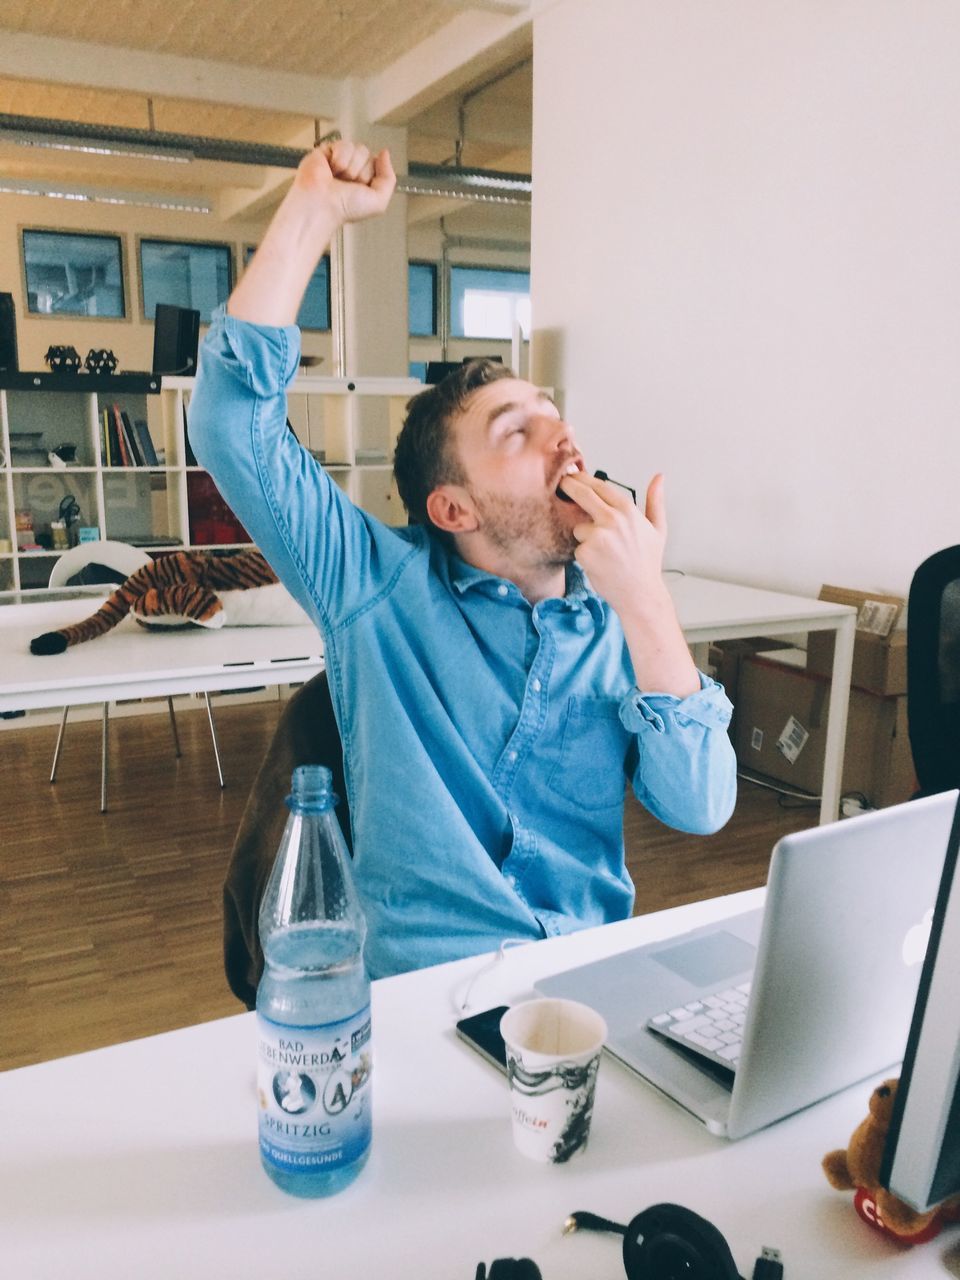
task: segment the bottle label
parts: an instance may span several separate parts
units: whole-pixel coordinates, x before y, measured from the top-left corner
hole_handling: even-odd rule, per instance
[[[369,1005],[355,1015],[339,1022],[311,1027],[282,1026],[258,1014],[258,1077],[260,1149],[265,1161],[288,1172],[334,1171],[352,1164],[363,1155],[371,1141],[370,1045],[371,1019]]]

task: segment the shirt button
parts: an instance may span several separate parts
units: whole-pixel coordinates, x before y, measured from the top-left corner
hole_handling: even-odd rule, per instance
[[[540,692],[542,687],[541,681],[538,679],[534,679],[532,683],[532,689],[536,692]]]
[[[498,595],[504,598],[508,593],[509,588],[504,584],[500,584],[497,589]]]
[[[508,758],[511,762],[516,761],[517,757],[517,753],[515,749],[508,752]]]

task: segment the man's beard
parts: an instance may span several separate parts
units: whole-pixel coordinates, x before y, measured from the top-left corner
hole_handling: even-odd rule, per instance
[[[489,493],[470,491],[480,519],[480,529],[494,547],[505,553],[530,560],[542,567],[565,565],[572,561],[578,544],[570,527],[565,524],[550,500],[520,499]]]

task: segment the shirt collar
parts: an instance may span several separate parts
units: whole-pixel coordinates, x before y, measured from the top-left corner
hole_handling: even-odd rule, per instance
[[[590,585],[580,566],[574,560],[565,567],[565,599],[572,606],[586,607],[593,615],[598,624],[603,624],[605,613],[603,602]],[[505,582],[509,585],[514,585],[508,581],[469,564],[452,551],[447,551],[451,586],[461,595],[484,582],[499,585]]]

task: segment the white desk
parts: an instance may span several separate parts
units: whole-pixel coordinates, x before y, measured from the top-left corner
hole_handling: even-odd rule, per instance
[[[819,1166],[824,1153],[845,1143],[865,1113],[872,1082],[863,1083],[735,1145],[711,1137],[694,1121],[608,1057],[601,1064],[592,1133],[587,1150],[565,1166],[539,1166],[513,1151],[506,1080],[454,1037],[454,1010],[483,957],[374,983],[374,1147],[369,1163],[355,1184],[331,1200],[297,1201],[277,1189],[261,1171],[257,1152],[254,1018],[248,1014],[0,1075],[0,1257],[9,1280],[168,1280],[172,1277],[237,1280],[284,1276],[355,1276],[370,1280],[473,1280],[478,1260],[532,1256],[546,1280],[621,1280],[620,1238],[585,1233],[563,1238],[560,1227],[568,1213],[582,1208],[624,1222],[653,1202],[678,1202],[709,1218],[726,1235],[741,1275],[749,1276],[762,1244],[782,1250],[788,1280],[934,1280],[960,1264],[960,1234],[955,1228],[915,1250],[899,1251],[859,1221],[850,1196],[830,1189]],[[536,977],[759,905],[762,889],[515,949],[473,985],[472,1010],[527,997]]]
[[[32,636],[87,617],[99,605],[99,597],[76,600],[0,607],[0,710],[46,708],[188,692],[206,692],[234,688],[243,683],[271,685],[304,681],[323,667],[321,638],[313,627],[196,629],[168,634],[146,631],[128,618],[112,633],[54,656],[38,657],[28,651]],[[829,706],[820,819],[829,822],[838,816],[856,612],[848,606],[671,572],[666,578],[685,635],[701,668],[705,665],[707,641],[759,635],[774,636],[816,630],[834,630],[837,636]]]
[[[101,638],[70,648],[60,655],[36,656],[28,651],[32,637],[90,616],[106,596],[0,607],[0,711],[59,707],[131,699],[305,681],[323,667],[321,638],[315,627],[241,627],[212,630],[200,628],[170,632],[144,629],[128,616],[116,629]]]
[[[857,611],[847,606],[678,573],[667,573],[666,580],[686,638],[701,669],[705,668],[707,643],[712,640],[744,638],[754,636],[772,637],[827,629],[836,632],[836,640],[829,702],[820,814],[820,822],[834,821],[839,815],[843,759]]]

